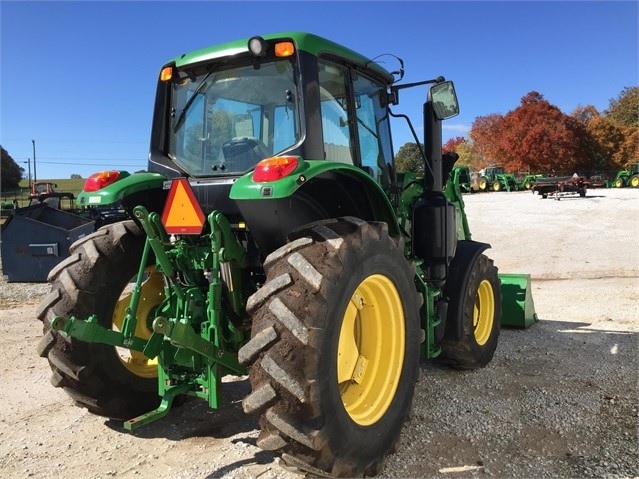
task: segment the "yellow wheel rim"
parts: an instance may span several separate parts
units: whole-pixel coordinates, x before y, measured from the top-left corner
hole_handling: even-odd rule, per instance
[[[473,311],[473,324],[475,340],[479,345],[484,345],[490,337],[493,327],[495,312],[494,292],[491,283],[487,280],[483,280],[480,284],[478,288]]]
[[[633,177],[630,182],[631,186],[634,187],[638,187],[639,185],[639,177]]]
[[[146,278],[141,286],[141,291],[136,320],[135,336],[145,339],[150,338],[152,331],[148,321],[153,311],[164,298],[164,282],[163,275],[150,266],[146,271]],[[119,358],[122,363],[131,373],[143,378],[157,378],[157,358],[150,359],[140,352],[116,347]],[[121,330],[131,298],[133,283],[130,283],[123,291],[115,307],[112,322],[114,330]]]
[[[341,398],[347,412],[353,421],[362,426],[372,425],[383,417],[394,398],[402,372],[405,350],[405,320],[400,297],[393,283],[385,276],[377,274],[368,277],[359,285],[351,298],[344,315],[340,332],[337,357],[337,376]]]

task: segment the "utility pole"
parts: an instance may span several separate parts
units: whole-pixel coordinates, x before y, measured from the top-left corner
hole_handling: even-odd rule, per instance
[[[28,165],[28,178],[29,192],[31,192],[31,164],[30,159],[29,157],[27,161]]]
[[[36,162],[36,155],[35,144],[35,140],[32,139],[33,150],[34,164],[34,182],[37,181]]]

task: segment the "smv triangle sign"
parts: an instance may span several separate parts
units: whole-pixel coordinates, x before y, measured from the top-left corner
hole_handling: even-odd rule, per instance
[[[167,233],[172,234],[201,234],[205,219],[204,215],[189,183],[186,178],[176,178],[172,183],[162,216],[162,222]]]

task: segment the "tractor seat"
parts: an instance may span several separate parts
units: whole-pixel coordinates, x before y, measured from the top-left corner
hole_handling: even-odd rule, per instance
[[[270,156],[270,152],[264,143],[258,139],[253,137],[236,137],[222,144],[222,148],[227,172],[243,172],[252,168],[261,160]]]

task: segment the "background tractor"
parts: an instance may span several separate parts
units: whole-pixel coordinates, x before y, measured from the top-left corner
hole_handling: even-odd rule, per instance
[[[477,189],[482,192],[485,191],[515,191],[517,187],[517,183],[515,175],[505,173],[504,168],[500,166],[490,166],[480,171],[477,177]]]
[[[613,182],[615,187],[619,188],[629,186],[635,188],[639,187],[639,163],[635,163],[627,170],[622,170],[617,173]]]
[[[108,224],[71,245],[69,257],[50,272],[51,291],[37,310],[45,332],[38,349],[53,370],[52,385],[64,388],[79,406],[99,415],[122,420],[128,430],[165,416],[176,396],[202,398],[212,409],[220,406],[223,375],[247,376],[253,390],[243,401],[244,411],[259,416],[258,446],[276,453],[289,465],[313,473],[346,478],[378,473],[385,455],[396,445],[411,405],[421,358],[436,359],[455,368],[472,369],[487,366],[496,350],[501,324],[526,323],[534,317],[527,274],[502,277],[485,253],[490,245],[472,240],[458,184],[448,179],[457,155],[442,155],[441,122],[459,113],[454,84],[441,78],[400,85],[403,69],[390,73],[366,57],[318,36],[302,33],[284,33],[231,42],[178,56],[161,67],[156,95],[147,172],[104,171],[90,176],[78,198],[79,205],[123,205],[129,219]],[[394,174],[390,116],[408,117],[393,113],[403,88],[427,87],[424,115],[424,177]],[[502,318],[507,303],[516,308]]]
[[[451,171],[449,180],[458,185],[461,192],[464,193],[468,193],[472,192],[471,187],[471,175],[470,168],[465,165],[454,165]]]
[[[544,176],[541,174],[525,174],[520,181],[516,183],[516,191],[527,190],[531,190],[535,184],[537,179]]]

